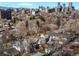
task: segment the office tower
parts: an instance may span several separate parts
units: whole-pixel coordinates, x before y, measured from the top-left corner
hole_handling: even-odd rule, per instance
[[[59,1],[57,6],[60,6],[60,2]]]
[[[62,10],[62,5],[60,5],[60,1],[59,3],[58,1],[57,12],[61,12]]]
[[[75,9],[75,8],[72,3],[73,2],[69,2],[68,8],[69,6],[70,10],[70,11],[74,11]]]
[[[72,2],[69,2],[69,3],[68,7],[71,8],[72,8]]]
[[[62,11],[65,12],[65,9],[66,7],[64,3],[63,6]]]
[[[58,2],[57,7],[57,12],[59,12],[60,8],[60,2]]]

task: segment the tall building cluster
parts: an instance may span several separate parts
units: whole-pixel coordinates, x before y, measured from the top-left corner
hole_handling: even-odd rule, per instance
[[[56,8],[56,12],[66,12],[71,11],[69,12],[74,11],[75,11],[75,9],[72,3],[73,2],[69,2],[67,8],[65,4],[60,5],[62,4],[59,2],[58,3]]]
[[[44,13],[50,13],[55,12],[59,13],[62,12],[67,14],[71,14],[72,11],[75,11],[75,9],[72,3],[73,2],[69,2],[67,8],[65,4],[60,4],[62,3],[58,2],[57,6],[52,8],[48,7],[46,8],[42,6],[37,7],[39,8],[33,9],[28,9],[22,8],[24,9],[18,8],[19,9],[16,8],[12,10],[13,9],[7,8],[8,9],[4,8],[6,9],[0,9],[1,18],[10,19],[12,18],[12,13],[17,14],[32,14],[32,15]],[[17,11],[14,11],[15,10]]]

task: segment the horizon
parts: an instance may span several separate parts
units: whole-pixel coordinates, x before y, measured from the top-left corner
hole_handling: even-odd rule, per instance
[[[56,7],[58,2],[0,2],[0,6],[8,7],[21,8],[19,7],[24,8],[38,8],[39,6],[50,7],[51,8]],[[79,9],[79,5],[78,7],[79,3],[79,2],[72,2],[73,4],[72,5],[76,8],[74,9]],[[62,4],[66,4],[66,8],[68,6],[68,2],[60,2],[61,6]]]

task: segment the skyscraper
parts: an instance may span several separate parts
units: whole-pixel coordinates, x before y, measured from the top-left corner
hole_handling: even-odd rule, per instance
[[[69,3],[68,7],[71,8],[72,8],[72,2],[69,2]]]
[[[75,9],[72,3],[73,2],[69,2],[68,8],[69,6],[70,11],[74,11]]]
[[[61,11],[60,10],[60,2],[58,2],[57,7],[57,12]]]
[[[66,7],[64,3],[63,6],[62,11],[65,12],[65,9]]]
[[[60,6],[60,2],[58,2],[58,6]]]

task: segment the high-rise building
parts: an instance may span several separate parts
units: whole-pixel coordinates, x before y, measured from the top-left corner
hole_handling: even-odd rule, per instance
[[[60,6],[60,2],[59,1],[57,6]]]
[[[70,11],[74,11],[75,9],[72,3],[73,2],[69,2],[68,8],[69,6]]]
[[[60,2],[58,2],[57,7],[57,12],[59,12],[60,8]]]
[[[2,9],[1,12],[1,18],[4,19],[11,20],[12,18],[12,13],[11,15],[12,11],[11,9]]]
[[[69,3],[68,7],[71,8],[72,8],[72,2],[69,2]]]
[[[65,4],[61,5],[63,6],[62,11],[65,12],[66,5]]]
[[[61,6],[59,1],[57,7],[57,12],[62,12],[62,4]]]

